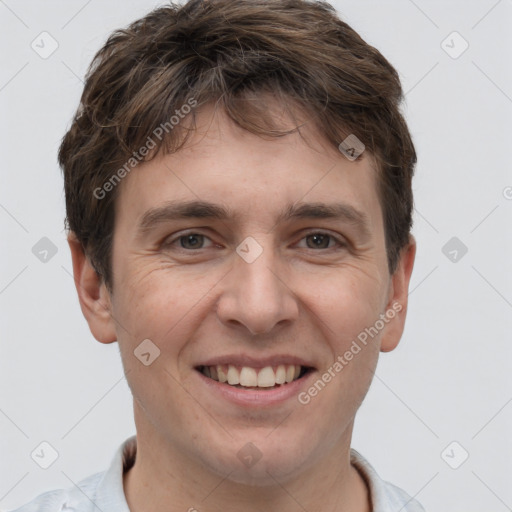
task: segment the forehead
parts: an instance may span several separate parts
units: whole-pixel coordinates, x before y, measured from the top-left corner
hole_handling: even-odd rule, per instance
[[[280,137],[259,136],[239,127],[221,110],[215,110],[212,105],[207,105],[196,111],[196,123],[184,146],[175,153],[167,154],[161,152],[153,159],[138,165],[121,183],[116,208],[116,218],[128,217],[139,224],[149,209],[164,205],[170,201],[214,203],[234,217],[241,218],[257,214],[261,218],[273,218],[274,222],[285,215],[295,203],[326,203],[341,202],[359,211],[366,212],[374,223],[379,215],[377,187],[377,179],[374,161],[370,154],[363,154],[358,161],[351,161],[321,137],[312,125],[305,124],[296,132]],[[289,129],[295,126],[281,115],[280,124]]]

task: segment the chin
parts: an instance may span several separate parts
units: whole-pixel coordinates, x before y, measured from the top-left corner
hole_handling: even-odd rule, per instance
[[[322,445],[320,439],[315,439],[306,432],[299,436],[295,435],[283,428],[282,432],[267,430],[263,432],[248,430],[230,440],[228,446],[219,446],[218,451],[219,457],[212,457],[214,450],[210,449],[208,460],[203,459],[203,463],[220,476],[242,485],[255,486],[275,486],[277,482],[281,483],[294,478],[316,462],[328,451],[327,447]]]

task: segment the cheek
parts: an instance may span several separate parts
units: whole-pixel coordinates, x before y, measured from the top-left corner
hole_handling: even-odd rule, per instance
[[[146,264],[143,268],[137,269],[132,268],[123,281],[119,280],[119,288],[124,291],[113,300],[113,314],[118,324],[118,339],[123,365],[129,386],[135,399],[141,408],[157,422],[163,419],[168,411],[180,411],[191,399],[179,382],[183,382],[181,354],[190,341],[197,326],[202,322],[208,301],[208,292],[213,286],[209,278],[194,276],[186,276],[177,269],[163,269],[161,265],[154,266]]]
[[[376,270],[364,272],[361,268],[345,266],[345,267],[334,270],[323,276],[318,275],[314,276],[310,275],[306,278],[302,278],[302,296],[307,298],[308,307],[321,322],[324,326],[323,330],[331,341],[331,345],[338,351],[342,350],[366,328],[374,324],[385,305],[386,293],[385,284]],[[312,292],[307,290],[317,290]]]
[[[176,269],[157,262],[156,264],[147,263],[139,268],[135,265],[127,269],[126,278],[121,284],[122,294],[114,303],[114,312],[130,326],[130,333],[142,336],[159,338],[163,343],[165,334],[169,334],[180,326],[186,325],[190,314],[196,309],[200,310],[202,304],[207,298],[208,292],[214,285],[216,280],[214,274],[188,273],[180,269]]]
[[[189,371],[187,355],[192,347],[199,328],[203,325],[214,306],[216,288],[225,273],[219,268],[201,272],[196,271],[192,272],[182,268],[173,268],[161,260],[154,262],[145,261],[126,269],[124,281],[119,280],[122,292],[113,303],[113,312],[118,324],[118,339],[125,372],[130,372],[130,386],[135,396],[145,393],[143,387],[157,388],[162,385],[174,387],[175,382],[173,377],[181,382],[185,381]],[[158,347],[153,350],[159,355],[149,367],[145,367],[135,355],[144,340],[150,340]],[[171,396],[176,396],[176,390],[168,390]],[[146,371],[155,367],[155,371]]]
[[[309,306],[316,317],[322,321],[317,323],[324,334],[330,353],[319,373],[319,379],[306,392],[301,403],[310,402],[312,407],[328,415],[332,421],[341,424],[348,419],[347,411],[356,411],[367,392],[379,357],[381,332],[369,334],[367,330],[374,326],[385,306],[386,283],[375,269],[363,269],[354,267],[346,267],[332,273],[329,279],[324,279],[318,293],[311,295]],[[320,282],[317,275],[316,283]]]

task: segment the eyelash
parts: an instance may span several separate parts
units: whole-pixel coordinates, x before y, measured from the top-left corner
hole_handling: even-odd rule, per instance
[[[338,248],[343,248],[347,247],[347,243],[345,241],[329,232],[316,230],[305,233],[300,240],[301,241],[311,236],[316,235],[327,236],[338,245]],[[201,236],[211,241],[215,245],[208,236],[204,234],[197,231],[188,231],[190,232],[183,233],[176,237],[170,240],[166,241],[165,239],[161,245],[164,249],[171,248],[177,242],[184,238],[192,235],[196,235]],[[178,250],[189,252],[198,252],[202,249],[206,249],[209,247],[202,247],[198,249],[187,249],[182,247],[178,247]],[[325,248],[317,249],[307,247],[305,248],[313,251],[328,250],[332,250],[336,247],[329,247]]]

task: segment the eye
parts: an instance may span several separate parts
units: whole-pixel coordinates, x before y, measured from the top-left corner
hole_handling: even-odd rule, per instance
[[[206,236],[202,234],[198,233],[191,232],[166,241],[162,244],[164,248],[170,248],[174,247],[178,249],[195,250],[202,249],[206,248],[205,243],[209,242],[211,246],[211,240]]]
[[[322,232],[314,232],[305,236],[301,241],[306,240],[306,248],[311,249],[331,249],[337,245],[343,247],[346,245],[339,239],[330,234]]]
[[[197,249],[202,247],[204,243],[205,239],[204,235],[192,233],[187,235],[181,236],[179,239],[181,247],[187,249]]]

